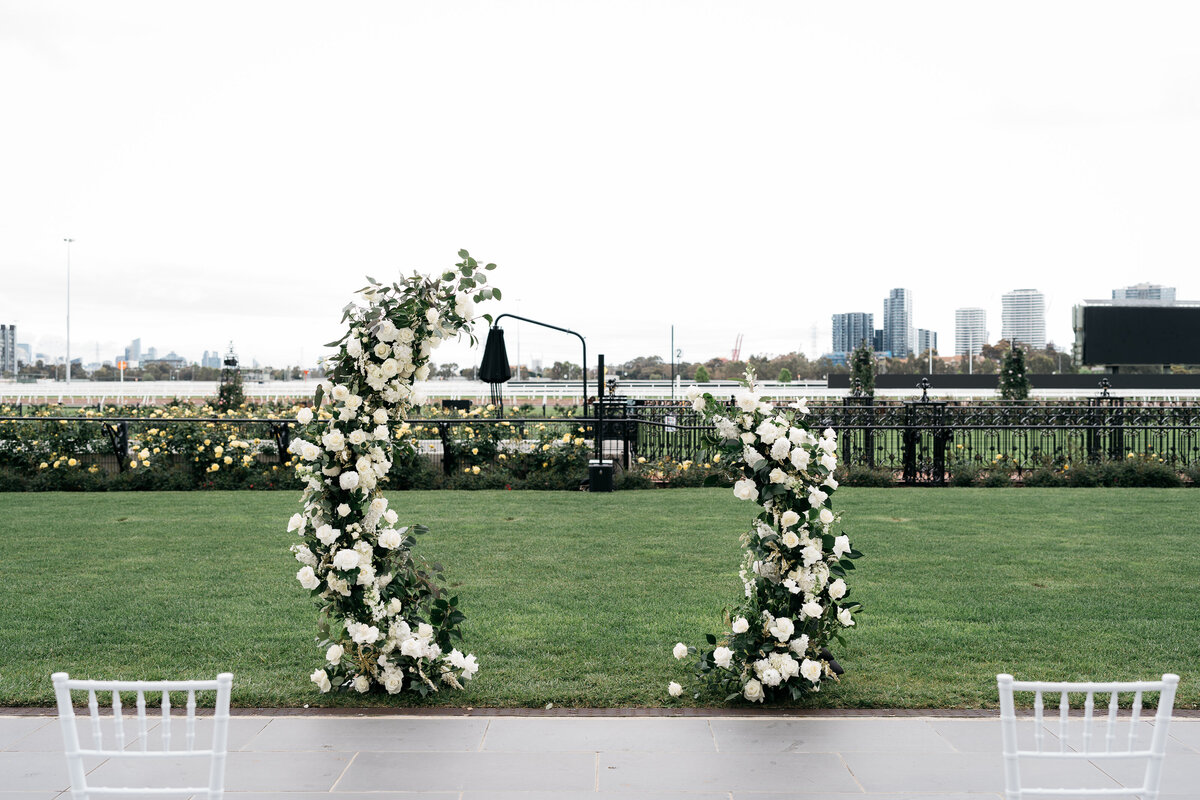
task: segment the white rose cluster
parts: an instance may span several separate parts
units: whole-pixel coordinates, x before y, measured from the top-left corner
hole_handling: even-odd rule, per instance
[[[822,681],[842,673],[826,647],[840,631],[855,625],[854,614],[861,606],[852,599],[846,576],[860,554],[852,548],[848,536],[835,530],[841,516],[832,509],[831,497],[839,485],[836,477],[838,442],[836,431],[813,424],[807,401],[801,400],[779,408],[758,392],[751,373],[747,373],[744,390],[736,394],[732,406],[724,405],[695,386],[687,391],[687,401],[715,427],[712,442],[739,474],[733,485],[734,497],[757,504],[759,517],[742,539],[745,551],[741,574],[747,597],[731,617],[732,621],[724,636],[709,636],[712,652],[702,652],[698,677],[727,693],[732,691],[750,702],[797,697],[820,688]],[[681,642],[674,647],[675,658],[683,658],[690,650]]]
[[[429,623],[434,590],[410,587],[432,585],[432,581],[408,579],[419,570],[406,551],[412,541],[380,490],[392,468],[394,447],[411,447],[405,425],[392,429],[424,401],[412,385],[428,375],[430,353],[445,340],[469,333],[477,300],[499,297],[499,291],[484,287],[493,264],[481,265],[461,250],[462,261],[436,281],[416,274],[390,286],[374,282],[360,293],[364,303],[347,307],[348,331],[337,354],[326,360],[327,377],[319,386],[314,405],[300,409],[295,418],[299,428],[289,447],[303,484],[302,511],[290,517],[287,530],[300,538],[290,549],[301,564],[295,579],[316,598],[324,611],[342,624],[331,626],[336,633],[321,644],[324,665],[309,676],[320,691],[349,690],[365,693],[376,687],[392,695],[407,688],[423,693],[461,687],[479,671],[475,656],[447,647],[463,618],[454,599],[435,627]]]

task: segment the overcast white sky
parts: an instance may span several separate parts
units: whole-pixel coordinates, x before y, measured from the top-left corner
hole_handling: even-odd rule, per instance
[[[501,266],[492,276],[505,295],[494,307],[578,330],[612,363],[640,355],[669,356],[670,328],[688,361],[728,355],[739,332],[745,353],[824,352],[833,312],[881,310],[883,296],[895,285],[914,291],[916,325],[938,330],[942,352],[952,352],[954,307],[983,305],[992,339],[1000,336],[1000,294],[1016,287],[1047,292],[1049,338],[1069,343],[1071,305],[1141,279],[1177,286],[1181,300],[1200,297],[1200,4],[1140,2],[581,2],[64,2],[0,0],[0,322],[18,323],[20,338],[51,354],[64,350],[67,236],[76,238],[72,258],[72,353],[109,359],[132,338],[192,358],[233,341],[244,357],[277,364],[308,362],[339,332],[340,310],[367,273],[381,279],[412,269],[439,270],[462,248]],[[523,325],[520,357],[579,360],[577,339]],[[479,354],[447,346],[435,358],[471,364]]]

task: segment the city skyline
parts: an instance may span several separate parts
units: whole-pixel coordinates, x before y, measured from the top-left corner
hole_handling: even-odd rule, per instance
[[[1168,1],[1130,16],[1119,3],[1011,3],[1002,16],[969,4],[867,2],[847,5],[588,2],[397,4],[366,1],[333,13],[303,0],[214,7],[204,15],[185,5],[130,0],[114,6],[64,0],[3,6],[0,59],[19,80],[0,84],[0,101],[15,123],[1,130],[0,317],[39,351],[61,354],[66,338],[66,246],[71,243],[71,355],[116,354],[134,337],[194,359],[233,340],[243,357],[280,365],[312,363],[324,344],[342,336],[341,310],[364,279],[446,268],[461,247],[501,267],[492,275],[505,298],[480,310],[515,313],[577,330],[610,361],[670,353],[672,324],[684,360],[728,356],[741,333],[744,353],[827,352],[831,313],[881,310],[877,298],[899,284],[913,291],[915,322],[949,340],[955,307],[980,306],[999,320],[1001,291],[1035,285],[1046,295],[1047,337],[1063,347],[1072,340],[1070,307],[1142,279],[1176,287],[1179,298],[1200,298],[1200,245],[1190,231],[1200,209],[1199,182],[1200,55],[1192,41],[1200,6]],[[513,357],[579,361],[577,340],[554,332],[507,322]],[[435,359],[470,364],[479,352],[447,344]]]
[[[850,311],[843,311],[832,314],[833,330],[827,322],[825,329],[831,333],[823,339],[829,346],[819,347],[817,352],[810,352],[812,348],[808,346],[811,335],[811,330],[797,330],[795,337],[796,344],[790,350],[774,351],[759,351],[749,347],[743,350],[742,358],[752,355],[777,355],[794,351],[803,352],[811,361],[826,355],[840,353],[836,348],[836,329],[839,323],[837,318],[848,317],[863,318],[855,320],[854,324],[862,326],[866,317],[871,317],[870,324],[874,327],[874,320],[883,318],[883,315],[872,312]],[[965,308],[957,308],[952,311],[951,322],[943,332],[934,327],[926,327],[916,323],[924,322],[924,318],[910,311],[905,311],[906,317],[911,323],[908,327],[914,343],[911,348],[915,356],[926,349],[917,350],[918,338],[923,334],[931,334],[939,344],[943,340],[956,342],[953,351],[940,346],[935,349],[939,356],[960,355],[958,334],[960,312],[967,311],[983,310],[986,319],[987,309],[980,306]],[[99,359],[90,356],[88,352],[80,352],[77,347],[73,349],[72,358],[73,362],[86,366],[108,362],[115,363],[123,351],[126,359],[132,358],[128,348],[145,337],[133,337],[127,345],[116,347],[117,356],[105,356],[105,348],[101,346]],[[258,349],[252,344],[244,350],[235,343],[231,343],[247,365],[252,362],[277,368],[292,367],[310,368],[315,365],[318,355],[313,355],[312,360],[303,363],[299,361],[277,361],[265,360],[249,353],[258,353]],[[518,349],[509,354],[515,365],[520,357],[520,363],[528,365],[535,361],[552,364],[555,360],[579,361],[568,353],[562,358],[547,359],[535,352],[528,352],[527,346],[527,352],[521,356]],[[451,348],[441,352],[462,354],[466,353],[475,355],[475,362],[467,361],[460,361],[455,358],[438,358],[436,352],[433,360],[439,363],[455,361],[463,367],[475,365],[482,354],[482,343],[473,350],[453,349],[453,342]],[[1162,285],[1141,283],[1136,286],[1115,288],[1110,291],[1114,297],[1127,288],[1132,289],[1149,286],[1157,291],[1154,302],[1159,302],[1158,297],[1164,292],[1174,301],[1174,287],[1166,287]],[[228,347],[228,343],[225,348],[218,350],[203,349],[200,355],[194,355],[185,351],[181,356],[187,364],[205,365],[204,355],[221,356]],[[899,304],[911,309],[916,301],[914,297],[915,293],[902,288],[894,287],[888,290],[889,294],[883,297],[881,303],[885,311],[892,293],[899,291],[904,293]],[[647,350],[636,350],[635,346],[628,354],[606,354],[609,363],[619,363],[643,356],[656,354]],[[681,357],[680,361],[701,362],[717,357],[728,358],[724,351],[718,350],[711,353]],[[43,354],[51,356],[51,363],[62,363],[62,354],[49,353],[40,346],[24,340],[21,344],[30,344],[32,354]],[[1071,339],[1055,340],[1047,334],[1041,342],[1042,348],[1048,344],[1054,344],[1058,349],[1069,351]],[[1002,310],[1005,297],[1024,291],[1038,291],[1034,290],[1012,290],[1000,294],[1000,304]],[[1003,332],[986,339],[981,343],[992,344],[1005,338]],[[65,344],[65,338],[52,335],[38,339]],[[1078,299],[1070,304],[1066,304],[1068,316],[1072,306],[1083,303],[1084,299]],[[486,321],[480,319],[479,328],[481,333],[486,331]],[[180,348],[166,348],[168,355],[175,355]],[[662,355],[664,361],[669,361],[669,347]],[[164,349],[152,345],[147,347],[147,351]],[[319,347],[314,350],[319,353],[326,353],[328,349]],[[1050,320],[1044,320],[1044,328],[1050,329]],[[85,348],[88,344],[95,348],[96,342],[84,342]],[[1039,292],[1046,306],[1044,294]],[[526,327],[525,331],[537,330]],[[882,330],[881,326],[872,330]],[[493,310],[493,316],[499,313]],[[885,352],[887,339],[885,335]],[[1000,314],[1003,320],[1003,309]]]

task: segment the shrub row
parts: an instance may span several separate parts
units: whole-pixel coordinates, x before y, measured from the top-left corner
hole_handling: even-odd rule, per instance
[[[1159,460],[1147,458],[1130,458],[1118,461],[1087,462],[1057,465],[1047,464],[1017,473],[1010,465],[1000,464],[989,466],[967,463],[951,466],[950,485],[955,486],[1009,487],[1019,485],[1029,487],[1123,487],[1168,488],[1187,486],[1200,486],[1200,464],[1194,464],[1179,472]]]
[[[591,444],[581,439],[553,440],[521,452],[498,452],[489,441],[467,442],[476,446],[451,448],[449,473],[434,461],[411,450],[399,450],[390,475],[389,488],[397,490],[486,489],[578,490],[587,481]],[[51,465],[35,468],[0,464],[0,492],[25,491],[147,491],[299,489],[301,485],[289,465],[234,459],[219,469],[206,461],[155,460],[155,464],[116,472],[70,459],[59,458]],[[1131,458],[1124,461],[1047,465],[1021,471],[1002,461],[985,464],[965,462],[950,465],[950,486],[1015,487],[1165,487],[1200,486],[1200,464],[1194,464],[1181,473],[1154,459]],[[621,490],[692,487],[708,485],[731,486],[733,479],[719,463],[640,459],[628,469],[615,468],[614,489]],[[853,466],[838,470],[837,479],[845,486],[886,487],[900,485],[900,473],[890,469]]]

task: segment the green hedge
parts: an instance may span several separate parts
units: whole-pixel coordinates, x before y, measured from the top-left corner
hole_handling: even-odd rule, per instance
[[[954,486],[1015,486],[1052,488],[1063,487],[1116,487],[1175,488],[1185,486],[1200,486],[1200,464],[1190,465],[1180,473],[1159,459],[1151,457],[1131,457],[1124,460],[1062,464],[1049,463],[1018,472],[1009,464],[984,465],[969,463],[960,463],[951,467],[950,484]]]

